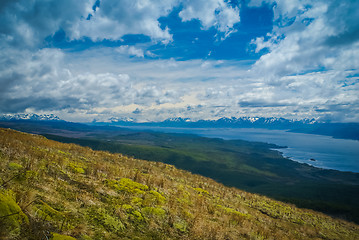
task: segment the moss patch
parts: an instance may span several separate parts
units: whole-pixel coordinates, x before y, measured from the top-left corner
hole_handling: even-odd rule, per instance
[[[51,234],[53,235],[51,239],[52,240],[75,240],[77,239],[70,236],[64,235],[63,235],[56,233]]]
[[[2,191],[4,190],[0,191],[0,230],[8,235],[12,236],[11,235],[15,236],[19,234],[20,232],[20,228],[22,223],[27,223],[28,222],[28,218],[27,217],[22,211],[19,205],[17,204],[11,191]]]

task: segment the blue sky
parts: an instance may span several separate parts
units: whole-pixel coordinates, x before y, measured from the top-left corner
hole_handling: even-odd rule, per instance
[[[315,118],[337,122],[359,122],[359,22],[358,1],[258,0],[229,1],[221,0],[166,0],[162,1],[140,0],[61,0],[6,0],[0,2],[0,85],[0,113],[53,113],[66,120],[75,121],[106,121],[111,118],[132,118],[138,121],[158,121],[173,117],[187,117],[194,120],[245,116],[282,117],[294,119]]]

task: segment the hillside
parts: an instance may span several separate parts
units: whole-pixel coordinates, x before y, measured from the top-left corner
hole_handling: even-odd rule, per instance
[[[359,223],[359,174],[316,168],[284,158],[276,151],[270,149],[276,146],[270,144],[233,140],[227,140],[207,138],[184,134],[168,134],[152,132],[144,132],[109,126],[96,126],[60,121],[27,121],[0,122],[0,126],[11,128],[21,131],[43,135],[49,139],[66,143],[75,143],[95,150],[108,151],[112,153],[119,153],[136,158],[157,162],[161,162],[173,165],[177,168],[185,170],[208,177],[230,187],[235,187],[253,193],[264,195],[271,198],[293,204],[299,207],[320,211],[335,217]]]
[[[134,159],[119,154],[97,151],[71,144],[65,144],[49,140],[41,136],[27,134],[7,129],[0,129],[0,185],[0,227],[1,239],[80,239],[319,239],[359,239],[359,225],[332,218],[323,214],[297,208],[265,197],[226,187],[210,179],[181,170],[166,164]]]

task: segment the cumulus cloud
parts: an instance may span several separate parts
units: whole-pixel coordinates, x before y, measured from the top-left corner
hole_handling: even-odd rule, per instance
[[[355,56],[359,55],[359,14],[356,10],[359,6],[359,1],[319,1],[297,0],[293,1],[275,0],[258,1],[252,0],[250,6],[257,7],[264,3],[272,6],[274,13],[274,24],[273,31],[264,36],[252,40],[256,53],[264,53],[251,69],[252,76],[262,78],[263,82],[274,88],[275,92],[290,102],[295,102],[298,108],[295,112],[308,110],[308,114],[318,115],[337,120],[358,119],[358,108],[354,102],[358,102],[358,81],[351,76],[358,76],[359,59]],[[254,100],[246,103],[259,106],[266,104]],[[279,98],[275,102],[280,103]],[[350,110],[347,106],[351,106]]]
[[[117,1],[103,0],[99,1],[91,0],[70,0],[56,1],[38,0],[34,1],[20,0],[15,1],[2,1],[0,8],[0,20],[3,24],[0,25],[0,39],[3,41],[15,46],[26,46],[35,47],[42,43],[45,37],[55,34],[58,30],[63,30],[66,34],[69,40],[81,39],[88,36],[92,41],[113,40],[121,40],[124,35],[129,34],[142,34],[148,36],[155,41],[160,41],[166,44],[173,40],[168,27],[161,27],[158,18],[165,17],[176,7],[183,6],[183,9],[180,15],[185,22],[192,19],[198,19],[206,30],[213,26],[219,31],[227,34],[233,30],[233,25],[239,21],[239,13],[238,8],[232,8],[222,0],[215,0],[198,2],[196,1],[188,1],[168,0],[162,1],[146,0],[123,0]]]
[[[252,7],[260,6],[264,3],[272,6],[274,11],[273,30],[266,35],[253,39],[254,51],[261,56],[253,65],[249,62],[218,60],[195,60],[179,61],[174,58],[166,60],[159,59],[143,45],[127,45],[111,48],[98,45],[85,51],[67,51],[44,47],[44,39],[60,30],[65,32],[68,41],[85,39],[95,42],[121,40],[126,34],[143,34],[152,39],[152,44],[173,42],[171,29],[159,24],[159,18],[168,16],[174,9],[179,10],[179,17],[183,22],[197,20],[204,30],[215,29],[223,40],[231,35],[240,21],[240,8],[224,0],[191,1],[169,0],[162,1],[126,0],[115,1],[103,0],[68,0],[58,1],[36,0],[28,1],[23,0],[9,1],[0,1],[0,108],[1,112],[47,111],[76,120],[86,115],[89,119],[114,116],[131,117],[144,120],[161,120],[175,116],[189,117],[194,119],[239,116],[279,116],[293,118],[320,116],[324,119],[333,119],[337,121],[359,121],[359,69],[359,26],[359,2],[353,1],[265,0],[253,0],[248,3]]]
[[[82,20],[78,25],[76,29],[78,31],[72,31],[71,37],[75,39],[81,38],[83,36],[88,36],[94,41],[102,40],[104,39],[117,40],[121,39],[124,34],[143,34],[151,37],[152,39],[162,41],[167,44],[172,38],[168,28],[162,29],[158,21],[161,16],[167,16],[171,11],[177,1],[153,1],[131,0],[112,1],[106,0],[102,0],[98,9],[92,13],[92,17],[88,20]]]
[[[303,118],[321,115],[323,119],[334,119],[342,121],[358,119],[359,105],[354,103],[359,102],[358,96],[359,88],[356,72],[352,70],[344,72],[335,70],[314,72],[299,75],[283,76],[276,81],[267,81],[264,76],[253,77],[253,73],[248,73],[246,67],[239,68],[238,62],[208,60],[204,67],[202,60],[183,61],[152,59],[131,62],[125,56],[118,58],[117,53],[113,52],[113,59],[109,60],[108,55],[112,48],[67,54],[58,49],[47,49],[34,52],[30,51],[0,53],[4,56],[15,54],[14,61],[4,61],[0,73],[0,82],[5,83],[0,96],[0,111],[5,112],[44,111],[53,112],[67,119],[79,119],[90,121],[94,118],[105,120],[113,116],[130,117],[140,120],[162,120],[175,116],[189,117],[193,119],[239,116],[278,116],[290,118]]]
[[[266,49],[270,52],[263,55],[254,67],[254,71],[264,73],[274,78],[285,75],[296,74],[323,68],[330,70],[335,69],[342,71],[359,67],[359,61],[355,56],[359,50],[359,28],[357,23],[359,20],[359,15],[356,10],[359,6],[359,2],[351,1],[309,1],[305,0],[287,1],[273,1],[269,0],[264,2],[271,4],[275,4],[273,8],[275,15],[274,21],[276,24],[272,32],[266,37],[261,37],[251,41],[256,47],[256,52],[260,52],[262,49]],[[258,5],[263,1],[252,1],[252,5]]]
[[[64,32],[67,41],[78,40],[85,38],[90,39],[95,42],[105,40],[114,41],[121,40],[124,35],[131,34],[142,34],[148,36],[155,42],[169,43],[173,39],[167,26],[160,26],[158,19],[166,16],[177,7],[181,7],[184,14],[194,3],[175,0],[158,1],[132,0],[111,1],[107,0],[69,0],[59,1],[37,0],[17,0],[0,2],[0,42],[0,85],[0,111],[4,112],[41,111],[89,112],[98,110],[104,112],[103,108],[127,106],[132,104],[146,106],[156,105],[175,104],[181,101],[184,91],[179,88],[174,90],[162,85],[163,81],[158,79],[180,79],[193,78],[189,72],[183,76],[177,73],[184,72],[176,67],[176,61],[159,61],[154,64],[143,63],[144,68],[142,73],[138,71],[138,66],[132,63],[125,65],[120,71],[114,70],[120,63],[115,61],[126,63],[126,56],[141,58],[148,57],[156,57],[153,53],[136,46],[130,46],[126,45],[110,50],[110,57],[115,53],[122,55],[114,61],[109,60],[105,57],[99,62],[100,54],[84,59],[69,59],[74,56],[59,49],[44,48],[45,39],[52,36],[60,30]],[[234,24],[239,21],[238,9],[230,6],[222,1],[215,1],[200,8],[196,7],[192,12],[193,16],[186,14],[186,20],[198,19],[205,29],[212,27],[228,34],[232,29]],[[164,70],[168,67],[176,69],[174,73]],[[158,67],[164,71],[155,72]],[[95,64],[91,65],[92,59]]]
[[[133,46],[124,45],[117,48],[114,50],[122,54],[126,54],[130,56],[134,56],[142,58],[144,57],[144,51],[141,49],[137,48]]]
[[[234,25],[240,22],[239,9],[238,7],[232,7],[226,2],[222,0],[203,0],[193,1],[187,0],[183,2],[183,10],[179,14],[179,15],[183,21],[189,21],[194,19],[198,19],[201,22],[204,29],[207,29],[214,26],[216,28],[221,32],[225,34],[225,38],[234,31]]]
[[[84,71],[80,74],[74,73],[66,62],[64,53],[60,50],[56,49],[43,49],[34,53],[27,51],[16,57],[16,62],[10,62],[0,69],[0,82],[5,83],[5,87],[1,89],[0,102],[0,111],[5,112],[22,112],[28,109],[41,110],[67,110],[76,109],[89,110],[95,108],[107,108],[130,105],[134,103],[145,106],[157,105],[171,102],[175,103],[181,98],[181,91],[171,91],[153,83],[145,84],[140,87],[136,87],[128,74],[124,73],[93,73]],[[3,55],[8,54],[9,52],[1,54]]]
[[[183,8],[179,15],[183,21],[188,21],[194,19],[198,19],[201,23],[204,29],[215,27],[219,32],[223,32],[227,35],[233,31],[233,25],[239,22],[239,11],[237,7],[233,8],[222,0],[190,1],[183,1],[173,0],[159,1],[127,0],[116,1],[102,0],[99,7],[96,12],[92,13],[92,17],[87,21],[83,21],[79,24],[78,31],[73,33],[72,38],[79,38],[80,35],[89,36],[93,41],[101,40],[105,38],[115,40],[119,39],[126,34],[143,34],[151,37],[152,39],[161,41],[165,43],[172,41],[172,35],[167,27],[161,27],[158,21],[159,18],[166,16],[176,7],[182,6]]]
[[[94,1],[90,0],[80,0],[76,1],[72,0],[54,1],[38,0],[36,1],[20,0],[14,1],[1,1],[0,10],[0,38],[2,42],[10,44],[10,46],[21,47],[36,47],[42,43],[45,37],[53,34],[60,29],[63,29],[65,32],[70,33],[77,32],[75,28],[79,25],[81,18],[87,16],[90,12]]]
[[[148,57],[153,57],[157,56],[150,51],[149,50],[145,51],[143,49],[135,47],[135,46],[122,45],[122,46],[115,48],[114,50],[119,53],[122,54],[132,57],[144,58],[145,56]]]

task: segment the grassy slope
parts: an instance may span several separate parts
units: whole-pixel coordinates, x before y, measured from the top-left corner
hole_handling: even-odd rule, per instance
[[[109,137],[105,135],[98,136],[92,135],[92,139],[77,139],[46,135],[50,138],[64,142],[72,142],[98,150],[123,153],[138,158],[172,164],[179,168],[183,169],[212,178],[228,186],[234,186],[255,193],[263,194],[284,201],[294,203],[298,206],[318,210],[359,223],[359,193],[359,174],[347,173],[336,171],[320,169],[285,159],[278,152],[268,149],[269,145],[262,143],[254,143],[243,141],[226,141],[219,139],[210,139],[187,135],[176,135],[156,133],[134,133],[127,135],[121,135]],[[108,139],[100,142],[98,138]]]
[[[97,151],[71,144],[64,144],[46,139],[40,136],[21,133],[6,129],[0,129],[0,238],[17,239],[39,239],[53,235],[53,239],[65,239],[62,235],[72,236],[77,239],[290,239],[359,239],[359,229],[357,225],[329,217],[313,211],[300,209],[265,197],[226,187],[210,179],[184,171],[163,163],[139,160],[120,155]]]
[[[0,122],[0,126],[5,126],[24,131],[43,134],[47,133],[70,137],[66,138],[52,135],[47,136],[58,141],[77,143],[98,150],[123,153],[137,158],[173,164],[177,167],[212,178],[228,186],[234,186],[255,193],[259,193],[283,201],[295,204],[300,207],[313,209],[359,223],[359,174],[347,173],[336,171],[319,169],[285,159],[276,152],[268,149],[273,146],[267,144],[242,141],[225,141],[218,139],[201,138],[196,136],[138,132],[115,127],[98,127],[66,122],[12,121],[8,122]]]

